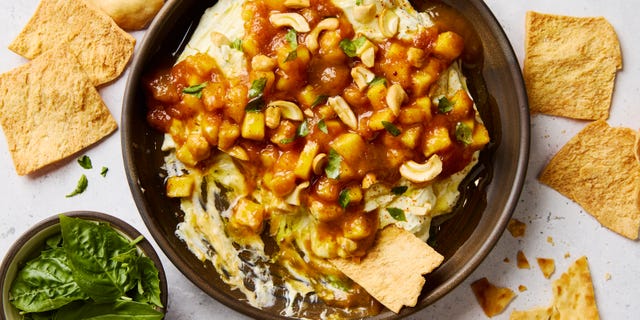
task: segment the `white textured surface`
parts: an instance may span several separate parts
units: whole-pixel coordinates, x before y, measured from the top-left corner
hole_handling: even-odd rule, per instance
[[[495,284],[513,289],[518,295],[505,312],[495,319],[507,319],[511,310],[549,305],[551,297],[550,284],[578,257],[585,254],[589,259],[599,309],[603,319],[636,319],[640,313],[638,298],[640,291],[640,243],[623,238],[602,227],[578,206],[554,191],[536,181],[535,176],[559,148],[584,126],[584,122],[544,116],[532,117],[531,156],[527,179],[514,216],[528,224],[526,238],[515,239],[506,231],[494,249],[476,271],[456,289],[432,306],[415,315],[410,319],[486,319],[469,288],[470,282],[485,276]],[[35,223],[51,215],[70,210],[94,210],[108,213],[126,220],[150,238],[134,204],[126,181],[118,132],[85,153],[93,160],[95,170],[87,171],[79,167],[73,159],[39,176],[20,177],[15,174],[4,136],[0,135],[0,255],[4,256],[13,241]],[[621,41],[624,69],[618,74],[609,124],[637,128],[640,121],[640,66],[638,34],[640,25],[636,10],[640,10],[640,3],[627,0],[598,1],[594,0],[540,0],[536,1],[486,0],[507,34],[521,62],[524,54],[524,17],[527,10],[578,16],[604,16],[612,23]],[[170,304],[167,319],[247,319],[207,296],[187,280],[166,258],[162,256],[169,283]],[[4,28],[0,34],[0,72],[5,72],[26,62],[6,48],[35,11],[38,0],[0,1],[0,19]],[[126,72],[120,79],[100,91],[113,116],[120,122],[122,96],[127,76]],[[557,269],[550,281],[544,278],[535,262],[536,257],[555,258]],[[83,172],[88,176],[89,186],[86,192],[73,198],[64,198],[74,188],[79,177]],[[517,250],[524,250],[532,266],[530,270],[520,270],[514,265]],[[110,168],[106,178],[99,176],[101,166]],[[522,284],[529,288],[520,294],[517,289]],[[141,41],[143,33],[138,32],[133,35]],[[548,237],[553,238],[553,244],[547,241]]]

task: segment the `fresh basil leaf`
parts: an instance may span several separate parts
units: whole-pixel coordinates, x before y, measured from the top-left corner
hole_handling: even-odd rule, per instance
[[[145,256],[141,256],[138,260],[138,269],[140,273],[140,277],[137,288],[136,294],[134,298],[136,302],[150,303],[159,307],[163,307],[160,297],[161,293],[160,287],[159,272],[151,259]]]
[[[266,105],[266,104],[262,96],[253,99],[249,101],[245,107],[245,111],[248,112],[259,112],[263,110]]]
[[[318,129],[322,132],[326,134],[328,134],[328,128],[324,119],[321,119],[317,124]]]
[[[297,59],[297,50],[293,49],[295,50],[290,51],[285,60],[284,61],[285,63],[288,62],[292,61],[296,59]]]
[[[346,208],[349,204],[351,200],[350,198],[350,194],[348,189],[344,189],[339,193],[339,197],[338,200],[339,204],[342,208]]]
[[[441,113],[447,113],[453,110],[453,105],[451,101],[450,101],[445,97],[441,97],[438,101],[438,111]]]
[[[371,86],[372,86],[376,85],[381,84],[385,86],[387,86],[387,80],[383,77],[376,76],[372,81],[370,81],[368,85]]]
[[[288,144],[293,142],[294,140],[295,142],[296,136],[292,136],[294,137],[285,138],[280,140],[279,143],[282,144]]]
[[[391,192],[395,195],[401,195],[405,193],[408,189],[408,186],[396,186],[391,189]]]
[[[91,301],[84,303],[73,303],[62,308],[56,313],[55,320],[72,320],[83,319],[87,320],[110,319],[129,319],[152,320],[159,320],[163,318],[164,314],[148,304],[131,301],[118,300],[118,301],[107,303],[99,303]]]
[[[57,234],[46,239],[45,244],[46,242],[47,248],[51,249],[60,248],[62,244],[62,237],[60,233]]]
[[[43,312],[57,309],[73,301],[87,299],[88,297],[74,280],[71,269],[69,265],[67,257],[63,248],[60,247],[43,251],[40,256],[30,261],[17,273],[16,277],[11,286],[10,291],[11,303],[18,309],[24,312]]]
[[[102,167],[101,170],[100,175],[104,177],[106,177],[107,174],[109,169],[106,167]]]
[[[242,40],[240,37],[232,42],[230,46],[231,48],[239,51],[243,51],[242,44]]]
[[[82,174],[77,183],[77,185],[74,191],[73,191],[69,194],[66,195],[67,198],[72,197],[79,194],[83,193],[86,189],[88,185],[88,181],[86,176],[83,174]]]
[[[260,78],[253,81],[251,86],[248,92],[248,95],[249,99],[253,99],[261,96],[264,94],[264,90],[267,82],[267,79],[263,77],[264,78]]]
[[[465,146],[470,144],[473,142],[472,133],[472,129],[466,124],[462,122],[458,122],[456,125],[455,132],[456,140],[464,144]]]
[[[197,98],[201,98],[202,96],[202,91],[208,84],[207,82],[203,82],[203,83],[196,85],[190,86],[183,89],[183,93],[188,94],[190,94],[196,96]]]
[[[398,221],[407,221],[405,215],[404,211],[401,209],[392,207],[390,208],[386,208],[387,212],[391,215],[391,217]]]
[[[67,255],[72,272],[75,281],[84,292],[97,302],[111,302],[126,295],[128,291],[136,286],[136,275],[132,273],[133,266],[129,265],[133,260],[132,253],[136,252],[134,247],[126,239],[106,223],[98,223],[78,218],[73,218],[60,215],[60,223],[63,240],[63,247]]]
[[[285,37],[291,48],[292,49],[295,51],[296,50],[298,46],[297,33],[294,29],[289,29],[286,34]]]
[[[329,152],[327,164],[325,167],[325,173],[328,178],[333,179],[338,179],[340,175],[340,169],[342,158],[332,147]]]
[[[296,136],[299,137],[306,137],[310,132],[309,125],[307,121],[305,119],[298,127],[296,131]]]
[[[346,38],[344,39],[343,39],[339,42],[339,46],[342,50],[348,57],[352,57],[352,58],[357,56],[356,52],[357,48],[355,44],[351,39]]]
[[[77,161],[82,168],[87,169],[93,169],[91,160],[88,156],[84,155],[77,160]]]
[[[329,97],[326,95],[319,95],[319,97],[318,95],[312,104],[311,103],[311,108],[313,108],[322,104],[323,104],[327,101]]]
[[[400,135],[401,133],[400,129],[393,124],[393,123],[386,121],[382,121],[382,124],[386,131],[390,133],[393,137]]]

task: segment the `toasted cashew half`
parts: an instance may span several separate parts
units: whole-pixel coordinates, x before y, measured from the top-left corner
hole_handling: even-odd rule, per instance
[[[411,160],[406,162],[401,165],[399,169],[401,176],[413,182],[417,183],[426,182],[430,181],[434,179],[442,172],[443,166],[442,162],[438,155],[432,155],[427,162],[423,164],[419,164]]]
[[[280,124],[281,116],[281,111],[280,107],[275,106],[271,106],[266,108],[265,113],[265,123],[268,128],[273,129],[277,128]]]
[[[343,123],[353,130],[357,130],[357,119],[353,111],[347,102],[340,96],[334,96],[336,97],[331,97],[327,100],[327,104],[334,110]]]
[[[311,31],[308,23],[302,15],[295,13],[287,12],[289,13],[274,13],[270,15],[269,20],[273,26],[278,27],[284,27],[284,26],[293,28],[297,32],[302,33]]]
[[[288,119],[296,121],[300,121],[304,119],[304,115],[298,105],[292,102],[283,100],[276,100],[270,102],[267,106],[267,108],[272,107],[276,107],[280,108],[281,112],[281,116],[286,119]]]
[[[351,69],[351,75],[354,81],[360,90],[362,92],[375,77],[374,73],[366,68],[361,66],[357,66]]]
[[[397,14],[393,11],[387,8],[386,7],[378,17],[378,25],[382,34],[387,38],[391,38],[395,36],[398,32],[400,19]]]
[[[366,4],[361,5],[356,5],[353,9],[353,13],[354,19],[358,22],[363,23],[367,23],[375,18],[376,14],[376,5],[374,4]]]
[[[214,46],[219,47],[223,45],[230,45],[231,41],[223,34],[215,31],[210,32],[210,38],[211,42]]]
[[[395,116],[398,116],[400,112],[400,108],[402,105],[402,103],[408,99],[408,96],[404,89],[398,84],[393,84],[387,89],[386,102],[387,104]]]
[[[365,66],[369,68],[373,67],[375,62],[375,58],[376,46],[371,41],[367,39],[363,44],[356,49],[356,56],[360,57],[361,61]]]
[[[312,162],[312,167],[314,174],[319,175],[321,175],[324,171],[324,169],[328,161],[328,156],[324,153],[318,153],[314,158]]]
[[[275,59],[268,56],[262,54],[258,54],[253,57],[251,61],[251,66],[253,70],[260,71],[271,71],[275,68],[277,64]]]
[[[296,186],[296,188],[289,194],[285,200],[285,202],[291,205],[299,206],[301,204],[300,199],[300,195],[301,191],[309,187],[310,183],[306,181]]]
[[[249,156],[246,150],[240,146],[236,145],[231,148],[230,149],[225,151],[226,153],[235,158],[239,160],[245,161],[249,161]]]
[[[310,51],[313,52],[317,51],[319,47],[318,39],[322,31],[331,30],[336,30],[339,26],[339,19],[331,17],[333,18],[327,18],[319,22],[310,33],[306,36],[305,40],[305,44]]]

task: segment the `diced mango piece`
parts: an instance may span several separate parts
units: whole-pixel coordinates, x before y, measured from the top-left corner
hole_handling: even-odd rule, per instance
[[[488,131],[484,125],[480,123],[476,123],[475,127],[474,128],[472,138],[473,136],[473,141],[471,145],[469,146],[475,149],[479,149],[483,147],[485,145],[490,142],[490,137]]]
[[[312,168],[313,159],[317,154],[319,149],[319,145],[315,142],[309,139],[305,145],[299,157],[294,170],[294,174],[299,178],[305,180],[309,180],[310,175]]]
[[[258,111],[256,112],[247,112],[244,118],[241,131],[241,136],[246,139],[260,141],[264,140],[265,132],[265,117],[264,112]]]
[[[374,112],[371,116],[368,121],[368,127],[372,130],[376,131],[385,129],[384,128],[383,122],[393,122],[396,118],[392,110],[388,108],[385,108]]]
[[[428,72],[426,72],[421,70],[417,70],[413,75],[412,80],[412,92],[414,96],[423,96],[427,94],[431,85],[438,79]]]
[[[466,118],[472,112],[473,106],[473,101],[465,90],[458,90],[450,100],[453,104],[453,108],[451,112],[450,111],[450,116],[454,119],[462,119]]]
[[[260,205],[246,198],[241,198],[237,203],[234,209],[230,220],[232,225],[242,228],[243,227],[248,229],[255,233],[260,233],[262,229],[264,217],[264,208]]]
[[[444,59],[451,61],[455,59],[460,56],[464,47],[464,40],[461,36],[456,33],[451,31],[447,31],[439,34],[436,40],[433,50],[433,54]]]
[[[366,148],[366,143],[361,136],[355,133],[345,133],[340,135],[330,142],[330,146],[349,164],[357,164],[361,158]]]
[[[227,120],[224,120],[220,126],[218,137],[218,148],[223,151],[231,148],[237,139],[240,135],[240,129],[238,125]]]
[[[367,91],[367,97],[369,100],[373,109],[378,110],[383,109],[387,107],[386,102],[386,98],[387,90],[386,86],[382,83],[378,83],[373,85],[370,85]]]
[[[176,198],[185,197],[191,197],[194,187],[195,179],[190,175],[184,175],[182,176],[172,176],[167,179],[166,190],[168,197]]]
[[[437,152],[445,149],[451,146],[452,142],[447,129],[443,127],[439,127],[435,129],[428,132],[424,139],[423,146],[423,154],[428,158],[432,155]]]
[[[423,127],[421,126],[416,126],[404,130],[400,136],[400,139],[404,146],[405,146],[410,149],[414,149],[418,144],[421,134],[422,136]]]

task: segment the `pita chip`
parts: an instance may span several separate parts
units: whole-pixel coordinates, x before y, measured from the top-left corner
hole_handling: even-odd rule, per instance
[[[638,238],[640,227],[640,206],[639,202],[640,182],[640,164],[637,154],[637,132],[628,128],[612,128],[603,119],[589,124],[566,144],[550,161],[538,177],[541,182],[551,187],[580,205],[604,226],[632,240]]]
[[[576,17],[547,14],[529,11],[526,16],[525,37],[525,56],[523,73],[529,99],[530,109],[533,114],[540,113],[578,119],[595,120],[608,118],[616,71],[622,68],[622,59],[620,47],[615,30],[604,17]]]
[[[90,7],[83,1],[71,0],[42,0],[33,16],[18,36],[9,46],[10,50],[29,59],[33,59],[47,51],[61,45],[66,45],[76,57],[83,70],[94,86],[106,83],[118,77],[124,70],[133,52],[135,44],[135,39],[116,25],[114,21],[106,14]]]
[[[415,306],[419,296],[426,281],[423,275],[431,272],[442,263],[445,258],[420,239],[404,229],[393,226],[388,226],[380,231],[374,245],[360,261],[356,261],[349,259],[330,259],[331,263],[347,276],[364,288],[373,297],[393,312],[398,313],[403,306]]]
[[[118,126],[103,102],[99,94],[81,70],[74,56],[62,47],[47,52],[26,64],[4,74],[0,75],[0,120],[16,170],[19,175],[26,175],[69,156],[93,144],[114,131]]]
[[[543,274],[545,278],[549,279],[551,276],[555,271],[555,262],[553,259],[547,258],[542,258],[538,257],[536,259],[540,269]]]
[[[512,290],[508,288],[498,287],[494,285],[485,277],[475,281],[471,284],[471,288],[477,300],[486,316],[492,317],[501,313],[516,296]]]

